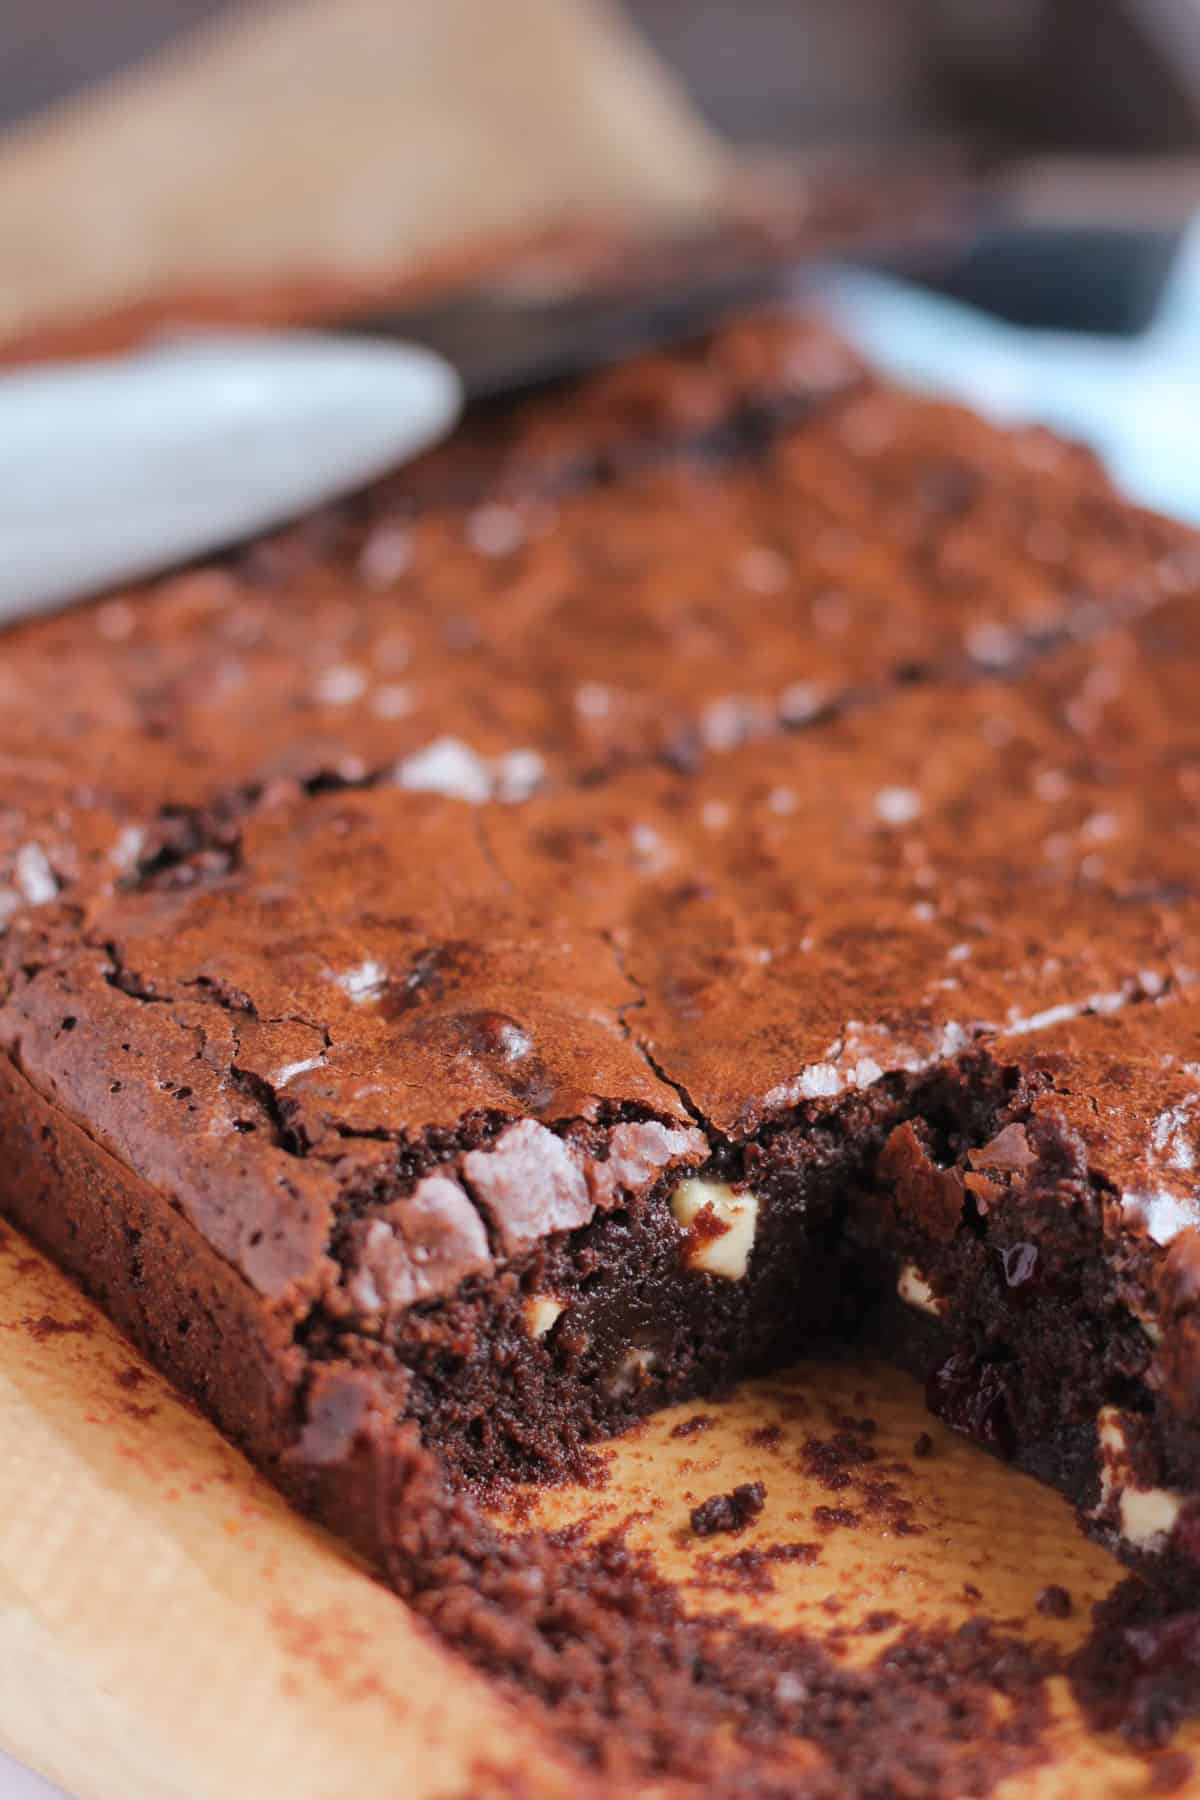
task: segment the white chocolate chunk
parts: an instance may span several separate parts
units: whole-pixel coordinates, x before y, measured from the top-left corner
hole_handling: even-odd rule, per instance
[[[314,1057],[300,1060],[284,1065],[271,1075],[271,1085],[282,1088],[300,1075],[325,1066],[326,1059],[323,1053]]]
[[[883,823],[897,827],[913,822],[921,813],[922,805],[920,796],[912,789],[895,786],[882,788],[875,798],[876,814]]]
[[[610,1392],[618,1397],[633,1392],[643,1385],[643,1379],[654,1373],[660,1362],[659,1354],[654,1348],[646,1346],[630,1346],[608,1383]]]
[[[483,804],[492,796],[492,776],[488,764],[469,746],[452,736],[443,736],[402,760],[396,767],[395,777],[401,787],[414,791],[430,792],[462,800],[470,804]]]
[[[1100,1460],[1101,1498],[1096,1512],[1101,1515],[1110,1509],[1115,1498],[1118,1529],[1121,1537],[1135,1548],[1152,1553],[1160,1553],[1165,1547],[1184,1505],[1184,1496],[1172,1490],[1158,1487],[1141,1487],[1135,1482],[1122,1413],[1112,1405],[1100,1409],[1097,1420],[1097,1437]]]
[[[533,1295],[524,1302],[523,1311],[525,1322],[531,1336],[538,1340],[545,1337],[565,1310],[565,1304],[550,1295]]]
[[[21,846],[15,853],[14,870],[16,884],[29,905],[44,905],[54,900],[59,890],[59,882],[44,851],[39,844],[31,842]]]
[[[1112,1462],[1125,1460],[1127,1447],[1122,1418],[1119,1410],[1112,1406],[1104,1406],[1097,1415],[1097,1434],[1098,1446],[1102,1454],[1101,1481],[1106,1492],[1112,1488]]]
[[[1160,1488],[1140,1489],[1129,1487],[1122,1492],[1119,1504],[1121,1536],[1137,1548],[1152,1551],[1161,1551],[1174,1528],[1183,1506],[1183,1497],[1175,1491]]]
[[[361,1005],[380,998],[387,984],[387,970],[385,964],[373,959],[368,959],[332,977],[336,985],[356,1004]]]
[[[1200,1223],[1200,1208],[1194,1195],[1179,1195],[1166,1190],[1128,1191],[1121,1196],[1121,1205],[1124,1213],[1139,1224],[1158,1246],[1168,1246],[1181,1232]]]
[[[901,1268],[897,1283],[897,1293],[905,1303],[934,1317],[940,1317],[942,1310],[942,1304],[915,1264],[909,1262]]]
[[[695,1178],[680,1182],[671,1196],[672,1213],[683,1231],[690,1230],[704,1208],[709,1208],[714,1219],[722,1228],[719,1235],[701,1236],[701,1241],[688,1249],[687,1260],[689,1268],[731,1280],[740,1280],[746,1275],[756,1233],[759,1204],[757,1197],[748,1192],[737,1192],[727,1184]]]
[[[1160,1326],[1154,1318],[1144,1314],[1131,1304],[1129,1310],[1150,1342],[1157,1347],[1163,1342],[1163,1334]]]
[[[347,664],[324,669],[319,675],[314,685],[314,695],[319,702],[328,706],[348,705],[362,696],[368,685],[366,676],[361,669]]]

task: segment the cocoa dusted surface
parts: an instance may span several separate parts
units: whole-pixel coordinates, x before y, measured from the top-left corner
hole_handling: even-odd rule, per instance
[[[585,1558],[558,1612],[539,1592],[568,1547],[497,1541],[461,1484],[541,1464],[677,1395],[804,1345],[779,1329],[791,1280],[847,1295],[894,1354],[925,1374],[942,1418],[1060,1485],[1110,1540],[1123,1522],[1096,1443],[1100,1408],[1121,1411],[1130,1481],[1179,1498],[1169,1556],[1186,1570],[1200,1541],[1200,994],[1195,871],[1200,832],[1200,547],[1192,534],[1119,502],[1086,454],[886,387],[819,326],[767,320],[470,424],[454,443],[360,498],[223,560],[8,633],[0,686],[4,948],[3,1206],[100,1294],[122,1324],[307,1506],[362,1547],[473,1658],[552,1706],[592,1762],[616,1725],[638,1772],[682,1772],[713,1729],[834,1744],[849,1707],[880,1706],[877,1789],[889,1794],[950,1670],[994,1693],[1016,1652],[992,1638],[908,1646],[902,1720],[881,1685],[847,1686],[807,1647],[769,1717],[753,1694],[710,1686],[689,1728],[666,1742],[604,1665],[604,1632],[631,1633],[648,1693],[686,1709],[677,1660],[701,1639],[615,1541]],[[679,1179],[693,1173],[759,1196],[759,1232],[745,1279],[720,1279],[687,1263],[730,1229],[711,1212],[686,1231],[670,1209]],[[1182,1716],[1181,1678],[1155,1713],[1155,1657],[1192,1655],[1185,1626],[1130,1640],[1140,1717]],[[1015,1762],[981,1750],[975,1792],[1035,1751],[1046,1668],[1032,1652],[1017,1679],[1027,1737]],[[725,1675],[790,1666],[772,1634],[727,1640]]]
[[[738,326],[707,347],[616,370],[584,387],[469,426],[450,446],[363,496],[223,560],[10,632],[0,683],[0,757],[13,801],[1,822],[0,909],[84,879],[118,878],[200,836],[218,857],[222,822],[244,792],[392,778],[517,801],[539,783],[597,778],[619,763],[664,756],[687,768],[742,741],[796,731],[852,700],[877,703],[903,682],[1012,665],[1054,636],[1148,607],[1189,576],[1191,536],[1116,501],[1090,458],[1037,431],[1000,435],[960,409],[907,398],[867,375],[853,356],[818,326]]]
[[[733,750],[692,774],[653,765],[508,804],[409,791],[393,782],[246,798],[230,816],[228,841],[14,918],[7,938],[12,975],[3,1026],[26,1075],[143,1177],[172,1194],[205,1235],[268,1294],[298,1280],[315,1295],[330,1278],[325,1251],[340,1193],[376,1178],[393,1200],[434,1170],[474,1192],[502,1257],[528,1247],[544,1229],[570,1231],[626,1191],[792,1116],[817,1117],[887,1078],[908,1077],[986,1044],[1000,1064],[1052,1072],[1057,1051],[1081,1060],[1083,1094],[1053,1103],[1093,1152],[1093,1172],[1126,1198],[1110,1209],[1112,1231],[1144,1237],[1136,1195],[1175,1195],[1175,1230],[1190,1220],[1197,1048],[1189,1005],[1198,912],[1186,877],[1200,837],[1200,796],[1187,778],[1189,718],[1122,753],[1145,766],[1115,788],[1106,733],[1094,747],[1070,716],[1078,688],[1105,667],[1093,645],[1056,652],[1026,680],[915,687],[802,735]],[[1162,705],[1152,658],[1131,661],[1113,706]],[[558,1133],[575,1120],[590,1137],[569,1154]],[[429,1186],[417,1190],[429,1215],[449,1216]]]

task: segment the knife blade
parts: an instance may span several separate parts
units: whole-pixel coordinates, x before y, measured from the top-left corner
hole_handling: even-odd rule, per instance
[[[957,195],[932,217],[905,221],[902,228],[814,237],[802,220],[781,225],[778,232],[718,230],[668,238],[659,246],[629,241],[626,261],[615,255],[602,267],[534,264],[435,298],[431,303],[350,311],[334,318],[337,330],[369,337],[402,338],[430,346],[455,366],[470,404],[483,403],[580,376],[643,352],[696,340],[728,317],[769,305],[800,302],[839,259],[919,280],[933,279],[954,262],[963,242],[973,241],[978,227],[978,201]]]

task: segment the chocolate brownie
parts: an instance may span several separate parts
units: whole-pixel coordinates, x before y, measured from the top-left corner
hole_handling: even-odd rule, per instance
[[[360,498],[217,562],[8,633],[1,677],[5,860],[1,1207],[76,1273],[141,1345],[306,1507],[350,1538],[460,1639],[438,1594],[497,1551],[471,1496],[480,1484],[585,1471],[589,1444],[649,1410],[832,1343],[871,1343],[921,1373],[940,1417],[1065,1489],[1091,1528],[1135,1556],[1200,1558],[1200,919],[1199,540],[1118,500],[1090,457],[1037,431],[1000,432],[959,409],[896,392],[815,324],[765,319],[470,423],[455,442]]]

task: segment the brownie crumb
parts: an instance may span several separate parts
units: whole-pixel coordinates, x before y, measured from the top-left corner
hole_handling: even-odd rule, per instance
[[[121,1414],[138,1422],[143,1422],[158,1415],[159,1409],[155,1404],[142,1405],[129,1401],[123,1401],[119,1403]]]
[[[828,1490],[837,1491],[852,1485],[856,1478],[854,1472],[864,1464],[876,1461],[875,1449],[852,1430],[841,1429],[832,1437],[825,1439],[814,1437],[806,1438],[802,1448],[802,1459],[805,1473]]]
[[[962,1592],[965,1598],[972,1603],[977,1602],[982,1598],[982,1592],[979,1587],[972,1583],[964,1583]]]
[[[27,1315],[22,1321],[23,1327],[34,1340],[40,1342],[55,1336],[68,1335],[90,1336],[94,1330],[94,1322],[87,1318],[72,1320],[60,1320],[49,1314],[43,1314],[35,1318]]]
[[[127,1365],[117,1372],[113,1378],[120,1387],[131,1390],[140,1387],[147,1379],[145,1372],[133,1365]]]
[[[690,1516],[691,1529],[695,1535],[703,1537],[725,1532],[736,1533],[744,1530],[749,1523],[762,1512],[767,1490],[762,1482],[740,1484],[728,1493],[712,1496],[692,1509]]]
[[[1072,1609],[1072,1601],[1069,1591],[1061,1585],[1051,1583],[1041,1591],[1035,1603],[1038,1611],[1048,1617],[1062,1619],[1070,1616]]]
[[[919,1458],[926,1458],[932,1454],[934,1447],[933,1439],[928,1432],[922,1431],[915,1440],[912,1447],[912,1454]]]
[[[790,1562],[810,1565],[820,1559],[820,1546],[813,1543],[798,1542],[790,1544],[775,1544],[764,1547],[750,1546],[723,1556],[700,1556],[692,1580],[694,1585],[760,1595],[774,1591],[773,1565]]]
[[[700,1413],[682,1421],[673,1427],[669,1435],[673,1439],[686,1439],[710,1429],[714,1421],[711,1415]]]
[[[772,1570],[766,1556],[753,1545],[742,1550],[720,1557],[708,1555],[699,1557],[697,1570],[692,1577],[693,1585],[705,1588],[716,1588],[748,1595],[761,1595],[773,1592],[775,1587]]]
[[[819,1544],[803,1541],[793,1543],[769,1545],[761,1552],[765,1559],[771,1562],[796,1562],[811,1564],[817,1561],[822,1553]]]
[[[783,1441],[783,1428],[778,1424],[770,1424],[754,1428],[747,1433],[745,1440],[750,1447],[775,1451]]]
[[[1046,1682],[1062,1661],[1046,1647],[1027,1645],[989,1620],[973,1620],[953,1631],[903,1626],[862,1666],[846,1666],[837,1630],[822,1643],[796,1627],[782,1632],[726,1612],[693,1612],[656,1572],[648,1555],[631,1548],[623,1530],[590,1543],[571,1531],[473,1547],[446,1588],[436,1583],[413,1596],[419,1610],[511,1694],[547,1708],[564,1748],[584,1770],[627,1792],[646,1778],[697,1784],[713,1800],[779,1800],[797,1788],[779,1779],[778,1757],[807,1742],[828,1765],[829,1779],[803,1791],[826,1798],[869,1793],[890,1800],[913,1794],[986,1796],[1001,1781],[1045,1761],[1051,1717]],[[759,1590],[760,1563],[751,1549],[697,1561],[722,1578],[694,1585]],[[836,1592],[817,1603],[835,1619],[844,1609]],[[868,1630],[890,1630],[890,1616],[880,1612],[867,1622]],[[574,1622],[569,1639],[562,1639],[564,1618]],[[714,1745],[720,1742],[722,1763],[714,1769]]]
[[[830,1529],[841,1526],[852,1527],[859,1525],[859,1515],[849,1508],[843,1507],[833,1507],[821,1505],[813,1509],[813,1521],[823,1528]]]

